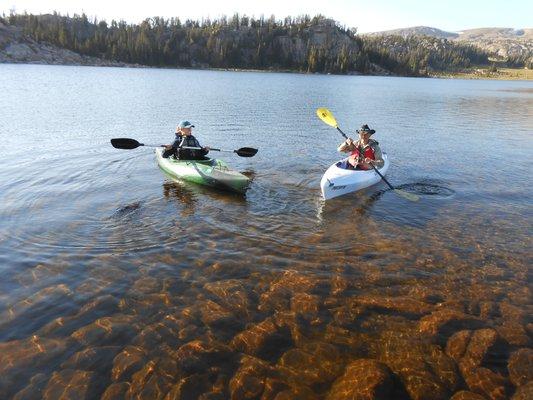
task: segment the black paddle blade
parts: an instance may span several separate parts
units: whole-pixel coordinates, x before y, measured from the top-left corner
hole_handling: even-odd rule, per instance
[[[113,138],[115,139],[111,139],[111,142],[112,146],[118,149],[134,149],[140,146],[141,146],[145,145],[141,143],[134,139],[128,138]]]
[[[253,157],[258,151],[258,149],[246,147],[244,147],[237,150],[234,150],[235,153],[241,157]]]

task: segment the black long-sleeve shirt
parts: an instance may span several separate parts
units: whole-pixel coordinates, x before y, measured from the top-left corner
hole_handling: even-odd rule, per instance
[[[179,159],[186,160],[193,160],[204,159],[208,151],[202,148],[198,140],[192,135],[185,136],[185,134],[182,138],[180,143],[178,147],[178,151]],[[202,149],[187,149],[182,147],[197,147]]]

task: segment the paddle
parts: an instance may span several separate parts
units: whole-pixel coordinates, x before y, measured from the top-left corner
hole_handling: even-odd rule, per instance
[[[316,112],[318,117],[324,122],[329,125],[337,129],[346,140],[349,137],[339,128],[336,120],[332,113],[328,109],[324,108],[319,108]],[[408,200],[413,201],[419,201],[419,196],[393,187],[383,175],[379,171],[371,162],[370,165],[374,170],[387,185],[398,195]]]
[[[150,147],[164,147],[164,145],[149,145],[141,143],[134,139],[128,138],[115,138],[111,140],[112,146],[118,149],[128,149],[126,150],[134,149],[141,146]],[[235,153],[241,157],[253,157],[258,151],[258,149],[248,147],[244,147],[236,150],[226,150],[215,148],[210,148],[210,151],[228,152]],[[195,149],[199,150],[202,148],[192,147],[182,147],[185,149]]]

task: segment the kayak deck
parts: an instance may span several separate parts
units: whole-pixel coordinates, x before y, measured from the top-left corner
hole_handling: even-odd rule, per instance
[[[340,168],[339,164],[344,160],[340,160],[331,165],[322,177],[320,185],[323,197],[326,200],[334,198],[366,188],[380,182],[382,178],[373,170],[357,170]],[[384,166],[378,169],[383,176],[388,170],[390,164],[387,155],[383,153]]]
[[[162,149],[155,149],[157,161],[159,166],[168,176],[177,181],[186,181],[198,184],[239,193],[245,193],[250,182],[249,178],[237,171],[231,169],[224,161],[216,159],[196,160],[179,160],[172,158],[162,158]]]

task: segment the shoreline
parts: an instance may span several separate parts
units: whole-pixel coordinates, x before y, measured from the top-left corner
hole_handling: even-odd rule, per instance
[[[476,80],[533,81],[533,70],[529,70],[524,68],[504,68],[500,69],[496,72],[487,72],[484,68],[481,73],[479,68],[471,71],[449,72],[433,72],[427,75],[414,76],[406,75],[400,75],[392,73],[383,74],[377,73],[363,73],[354,71],[349,73],[343,74],[324,72],[310,72],[294,70],[276,69],[217,68],[215,67],[183,67],[161,66],[154,66],[138,64],[130,64],[123,62],[109,60],[99,59],[99,62],[89,62],[85,63],[75,62],[49,62],[38,60],[26,60],[0,61],[0,64],[42,65],[65,66],[96,67],[135,68],[160,69],[187,70],[206,71],[233,72],[277,73],[285,73],[307,75],[361,76],[376,76],[385,77],[418,78],[455,79]]]

